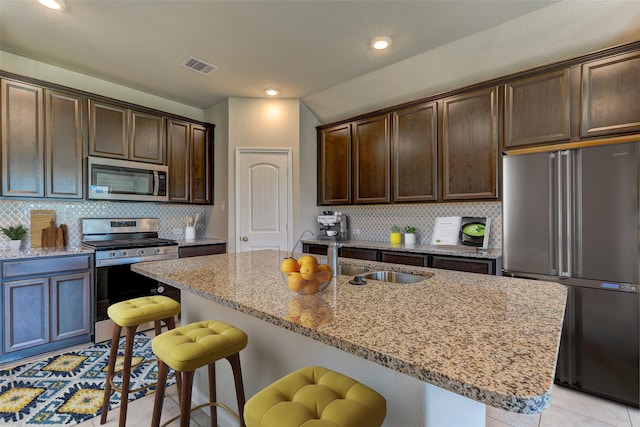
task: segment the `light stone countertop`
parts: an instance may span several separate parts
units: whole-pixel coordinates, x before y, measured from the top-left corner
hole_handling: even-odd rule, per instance
[[[499,248],[478,249],[473,247],[451,246],[418,245],[420,244],[410,245],[403,244],[393,245],[388,242],[362,241],[358,240],[346,240],[337,242],[343,247],[370,249],[405,252],[425,254],[432,254],[474,258],[497,259],[502,257],[502,250]],[[328,245],[331,240],[327,239],[309,239],[307,240],[301,240],[302,243],[320,245]]]
[[[4,261],[24,259],[29,259],[58,256],[66,256],[84,254],[92,254],[96,251],[92,249],[76,246],[70,246],[63,249],[59,249],[54,247],[50,248],[44,248],[20,250],[20,251],[16,253],[9,250],[0,250],[0,261]]]
[[[520,413],[541,413],[550,403],[551,395],[566,298],[566,288],[554,283],[340,258],[340,263],[373,268],[417,273],[431,277],[415,284],[396,284],[371,280],[364,286],[350,285],[350,276],[339,276],[317,295],[305,296],[289,291],[282,278],[278,267],[287,253],[273,250],[263,250],[134,264],[132,270],[226,306],[434,385],[492,406]],[[307,317],[300,315],[300,309],[307,309]]]

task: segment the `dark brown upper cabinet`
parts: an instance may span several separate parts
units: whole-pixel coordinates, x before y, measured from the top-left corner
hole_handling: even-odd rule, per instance
[[[636,51],[599,60],[588,62],[582,65],[582,104],[581,137],[590,137],[640,132],[640,52]]]
[[[167,123],[167,135],[169,178],[169,201],[199,204],[211,204],[213,199],[212,194],[212,130],[208,127],[189,122],[169,119]]]
[[[387,203],[391,201],[390,188],[390,147],[389,114],[375,116],[357,121],[352,123],[353,129],[352,141],[353,169],[353,202],[357,204],[378,203]]]
[[[544,144],[566,142],[570,141],[571,85],[569,68],[508,82],[504,86],[504,148],[507,149]]]
[[[318,131],[317,160],[318,167],[317,180],[317,205],[338,205],[351,203],[351,123],[346,123]]]
[[[46,197],[51,198],[83,198],[82,168],[84,133],[84,97],[51,90],[45,90],[45,103],[46,125],[45,129],[46,181],[45,179]]]
[[[1,101],[1,124],[2,162],[2,196],[31,197],[44,197],[44,107],[43,88],[32,85],[3,79],[0,87]]]
[[[497,172],[499,149],[499,106],[498,87],[494,86],[444,98],[442,102],[442,121],[440,137],[442,200],[494,199],[498,198],[498,187]]]
[[[392,166],[393,202],[410,202],[433,201],[437,199],[437,102],[430,102],[398,110],[392,113]]]
[[[165,157],[164,118],[161,116],[137,111],[115,104],[111,104],[94,100],[89,100],[89,155],[108,157],[153,163],[165,164]]]

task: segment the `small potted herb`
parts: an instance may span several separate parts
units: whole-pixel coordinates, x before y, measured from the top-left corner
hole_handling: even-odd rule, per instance
[[[397,244],[399,245],[401,243],[402,239],[401,229],[400,226],[396,225],[392,225],[391,227],[390,238],[390,243],[393,245]]]
[[[22,238],[24,237],[28,230],[21,224],[17,226],[4,227],[0,229],[11,241],[9,242],[10,248],[12,252],[18,252],[19,250]]]
[[[412,245],[416,243],[416,227],[412,226],[405,226],[404,231],[404,240],[406,245]]]

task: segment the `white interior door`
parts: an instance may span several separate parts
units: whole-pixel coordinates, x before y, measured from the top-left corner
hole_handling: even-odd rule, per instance
[[[292,179],[289,173],[291,169],[291,149],[251,149],[237,148],[236,153],[236,234],[239,238],[236,252],[264,249],[275,249],[285,251],[289,251],[290,233],[289,220],[292,214],[292,204],[291,200],[292,186]]]

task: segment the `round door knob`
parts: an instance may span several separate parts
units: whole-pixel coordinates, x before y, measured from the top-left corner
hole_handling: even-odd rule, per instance
[[[244,236],[240,238],[242,239],[241,240],[245,242],[248,241],[248,237]]]

